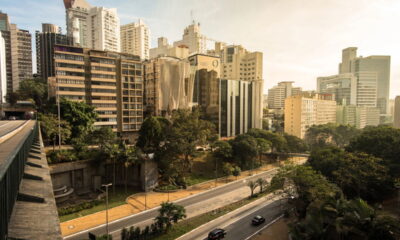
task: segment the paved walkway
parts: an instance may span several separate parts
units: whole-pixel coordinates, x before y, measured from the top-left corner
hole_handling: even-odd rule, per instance
[[[110,222],[145,210],[145,202],[148,209],[158,207],[163,202],[168,201],[173,201],[187,197],[225,184],[239,179],[245,178],[251,175],[251,171],[245,171],[237,178],[232,176],[228,178],[220,179],[215,185],[215,181],[210,181],[198,184],[187,189],[171,193],[166,193],[150,192],[146,194],[142,193],[133,195],[127,198],[127,204],[126,204],[110,209],[108,213]],[[63,236],[67,236],[105,223],[105,211],[95,213],[85,216],[60,223]],[[257,170],[253,170],[253,174],[271,169],[278,166],[276,164],[268,164]],[[299,158],[294,160],[305,159],[303,158]]]

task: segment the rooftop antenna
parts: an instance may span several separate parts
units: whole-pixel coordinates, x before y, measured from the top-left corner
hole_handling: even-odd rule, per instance
[[[190,13],[191,19],[193,24],[195,24],[195,21],[193,15],[193,10],[191,10]]]

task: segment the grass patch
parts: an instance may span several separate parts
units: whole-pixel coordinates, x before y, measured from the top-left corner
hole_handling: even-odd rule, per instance
[[[111,208],[126,204],[125,199],[129,196],[133,194],[139,192],[128,189],[128,193],[126,194],[124,188],[119,188],[117,187],[114,195],[112,192],[112,187],[109,191],[109,208]],[[59,217],[60,222],[64,222],[73,219],[87,215],[101,211],[105,210],[106,206],[106,201],[107,200],[103,199],[103,202],[89,209],[85,209],[78,212],[62,216]]]
[[[255,200],[268,194],[270,192],[266,191],[252,198],[247,198],[225,206],[217,209],[192,218],[183,220],[174,225],[168,232],[156,237],[150,239],[154,240],[173,240],[187,233],[196,228],[217,218],[224,215],[249,203]]]

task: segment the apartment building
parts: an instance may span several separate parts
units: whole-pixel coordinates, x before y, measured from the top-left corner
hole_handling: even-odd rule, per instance
[[[144,63],[144,78],[145,86],[144,101],[146,109],[145,108],[146,115],[162,116],[166,116],[171,114],[173,110],[182,109],[189,109],[193,106],[194,78],[189,61],[187,59],[183,59],[171,57],[157,57],[159,58],[152,59]]]
[[[302,88],[298,87],[294,87],[292,86],[293,82],[289,81],[284,81],[286,82],[279,82],[278,85],[268,90],[268,108],[273,109],[283,109],[284,107],[285,102],[284,102],[287,97],[295,95],[301,94],[302,90]]]
[[[7,82],[6,63],[6,52],[5,41],[2,35],[2,33],[0,30],[0,102],[1,104],[5,102],[6,102],[5,96],[7,95]]]
[[[310,126],[336,122],[336,101],[334,100],[332,95],[321,95],[317,94],[313,96],[307,96],[301,95],[291,96],[285,99],[284,132],[296,136],[300,138],[304,138],[307,130]]]
[[[149,59],[150,57],[149,48],[150,50],[150,31],[147,25],[140,19],[137,23],[132,23],[121,26],[120,30],[121,38],[120,36],[121,42],[121,52],[140,56],[141,59]]]
[[[88,49],[79,47],[56,45],[54,52],[54,58],[56,70],[56,83],[53,83],[54,90],[52,91],[54,96],[61,97],[76,101],[84,101],[95,108],[98,117],[94,125],[97,127],[107,126],[129,138],[140,129],[141,124],[143,121],[143,89],[142,64],[139,57],[134,55]]]
[[[394,124],[393,124],[395,128],[400,128],[400,96],[396,96],[395,100],[394,111],[394,115],[393,120],[394,118]]]
[[[187,58],[189,55],[189,48],[186,46],[181,45],[179,46],[173,46],[168,43],[168,39],[164,37],[160,37],[159,39],[158,37],[158,43],[157,47],[153,48],[152,47],[149,51],[150,57],[151,59],[159,57],[166,57],[164,56],[174,57],[182,59]]]
[[[186,46],[189,50],[189,54],[198,53],[200,53],[205,54],[207,50],[207,37],[201,33],[200,24],[193,21],[193,23],[184,29],[184,32],[182,36],[182,40],[177,41],[173,43],[173,47]]]

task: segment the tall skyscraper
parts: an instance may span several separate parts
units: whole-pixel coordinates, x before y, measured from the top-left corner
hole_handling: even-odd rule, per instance
[[[0,31],[9,31],[10,22],[9,19],[8,15],[0,11]]]
[[[273,109],[282,109],[284,108],[285,100],[287,97],[294,95],[301,94],[302,89],[299,87],[294,87],[292,86],[293,82],[287,81],[285,82],[279,82],[278,85],[268,90],[268,108]]]
[[[399,128],[400,128],[400,96],[396,96],[395,100],[394,115],[394,127]]]
[[[144,23],[140,18],[137,23],[133,23],[122,25],[120,31],[121,37],[121,51],[125,53],[137,55],[141,57],[141,59],[149,59],[150,55],[149,53],[150,43],[150,31],[148,27]]]
[[[93,106],[98,114],[98,118],[94,125],[96,127],[107,126],[120,133],[125,137],[133,141],[132,133],[136,133],[140,128],[143,118],[143,67],[139,57],[134,55],[103,51],[82,48],[70,46],[62,46],[56,45],[54,54],[56,73],[54,81],[50,81],[52,87],[50,95],[64,97],[76,101],[84,101]]]
[[[109,9],[102,7],[93,7],[84,0],[64,0],[64,4],[66,9],[67,35],[73,38],[74,44],[78,46],[100,50],[120,52],[120,21],[115,8]]]
[[[306,133],[307,129],[313,125],[317,125],[336,122],[336,101],[332,100],[333,96],[331,94],[321,95],[317,94],[313,96],[307,96],[301,95],[291,96],[285,99],[285,108],[284,131],[289,134],[296,136],[300,138],[304,138]]]
[[[189,51],[190,54],[195,53],[206,53],[207,49],[207,38],[202,33],[201,35],[200,27],[200,23],[197,23],[193,21],[193,23],[184,29],[184,33],[182,37],[182,40],[177,41],[172,44],[176,47],[183,46],[181,45],[188,47]]]
[[[6,50],[5,41],[2,35],[2,33],[0,30],[0,104],[5,102],[6,101],[5,97],[7,94],[7,83],[6,64]]]
[[[42,32],[36,31],[36,50],[37,70],[37,74],[44,79],[47,80],[47,78],[51,76],[55,76],[55,70],[53,58],[54,54],[54,47],[56,44],[61,45],[72,45],[72,38],[65,35],[61,34],[60,28],[56,25],[45,23],[42,26]]]

